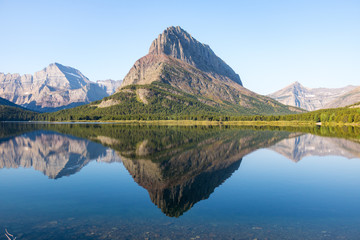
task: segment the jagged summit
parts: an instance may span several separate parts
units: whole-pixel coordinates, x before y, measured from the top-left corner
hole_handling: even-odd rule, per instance
[[[65,66],[59,63],[55,62],[50,64],[40,72],[35,73],[35,76],[41,81],[46,79],[48,85],[55,87],[62,87],[70,89],[78,89],[90,83],[90,80],[85,76],[78,70],[69,66]]]
[[[203,104],[216,108],[216,112],[228,111],[233,113],[254,114],[290,113],[299,110],[294,108],[290,108],[279,103],[270,98],[257,94],[243,87],[239,76],[222,60],[213,52],[209,46],[199,42],[188,33],[179,27],[169,27],[155,39],[152,43],[148,54],[135,62],[133,66],[125,77],[120,87],[117,91],[120,95],[113,98],[120,98],[121,94],[125,95],[130,93],[135,95],[134,89],[137,88],[136,95],[144,104],[149,104],[153,101],[161,101],[161,99],[166,99],[177,104],[178,108],[171,107],[170,109],[180,109],[180,106],[193,106],[194,103],[181,100],[183,97],[191,95],[192,99],[196,99],[200,105]],[[161,94],[158,90],[150,89],[149,85],[156,86],[161,85]],[[160,105],[163,112],[164,105],[167,110],[168,104],[161,103]],[[109,101],[103,104],[108,106]],[[150,112],[159,111],[151,109]],[[136,85],[129,89],[131,85]],[[117,104],[115,100],[112,104]],[[170,88],[177,89],[172,91]],[[169,96],[173,94],[178,96]]]
[[[34,75],[29,74],[21,75],[16,73],[14,74],[4,74],[0,73],[0,97],[4,98],[14,103],[36,111],[55,111],[61,109],[68,108],[80,105],[104,98],[108,95],[106,91],[95,83],[91,81],[78,70],[58,63],[52,63],[40,71],[34,73]]]
[[[208,45],[201,43],[194,38],[188,33],[179,26],[175,27],[171,26],[173,27],[169,27],[153,41],[149,50],[149,54],[159,55],[164,54],[180,60],[185,62],[205,72],[210,73],[213,77],[225,76],[229,78],[239,84],[242,85],[239,75],[234,72],[234,70],[215,54]]]

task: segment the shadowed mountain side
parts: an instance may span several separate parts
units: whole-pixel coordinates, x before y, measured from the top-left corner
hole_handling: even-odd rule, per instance
[[[36,131],[27,133],[18,136],[0,140],[0,168],[19,168],[17,167],[32,168],[41,172],[50,178],[55,179],[74,174],[79,171],[92,160],[102,161],[104,158],[106,162],[113,161],[121,161],[114,152],[101,145],[87,140],[48,131]]]
[[[245,130],[241,131],[227,131],[215,134],[197,142],[194,142],[190,139],[184,142],[192,142],[190,145],[186,144],[186,147],[178,146],[169,144],[164,153],[154,154],[147,145],[151,145],[151,140],[144,140],[136,144],[137,148],[133,153],[136,155],[132,158],[126,157],[120,152],[119,154],[126,168],[138,184],[148,190],[151,199],[167,216],[174,217],[178,217],[188,210],[196,203],[209,197],[211,193],[237,170],[241,163],[242,157],[257,149],[270,146],[287,137],[290,133],[282,132],[255,132]],[[129,155],[129,152],[124,153]]]
[[[287,158],[297,162],[304,158],[308,156],[340,156],[345,157],[349,159],[354,158],[360,158],[360,143],[344,139],[338,138],[322,137],[309,134],[301,135],[293,138],[285,139],[271,147],[270,149],[279,153]]]
[[[178,59],[191,65],[205,72],[210,73],[213,77],[227,78],[242,85],[239,75],[235,73],[233,69],[214,53],[208,45],[199,42],[188,33],[178,26],[174,27],[173,26],[168,28],[153,41],[148,52],[155,55],[165,54]]]

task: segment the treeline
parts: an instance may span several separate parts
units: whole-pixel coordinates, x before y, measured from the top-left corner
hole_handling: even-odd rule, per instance
[[[162,120],[184,120],[207,121],[267,121],[271,122],[282,121],[296,121],[330,123],[360,123],[360,108],[352,108],[348,107],[333,109],[326,109],[299,114],[281,115],[255,115],[218,112],[217,109],[195,101],[188,105],[177,102],[175,103],[160,95],[153,99],[153,104],[144,104],[138,101],[135,94],[124,95],[120,93],[115,100],[121,101],[127,97],[131,99],[122,104],[118,104],[114,106],[105,108],[99,108],[93,105],[101,102],[96,102],[86,105],[74,108],[51,113],[37,113],[19,108],[0,105],[0,121],[94,121],[139,120],[147,121]],[[186,101],[191,102],[187,97]],[[162,107],[166,104],[166,108]]]
[[[68,115],[60,112],[48,114],[41,114],[37,116],[37,120],[52,121],[79,121],[84,120],[95,121],[99,120],[103,121],[120,120],[142,120],[146,121],[157,120],[184,120],[207,121],[296,121],[317,122],[328,123],[332,122],[341,123],[360,123],[360,108],[340,108],[336,109],[328,109],[315,111],[301,114],[281,115],[276,116],[258,115],[220,115],[208,114],[200,110],[197,114],[184,114],[180,113],[176,114],[168,114],[167,112],[154,114],[139,113],[137,114],[108,114],[102,115],[81,113],[81,112]]]
[[[36,118],[40,115],[38,113],[27,110],[21,109],[23,108],[8,106],[4,105],[0,105],[0,121],[28,121],[38,119]]]

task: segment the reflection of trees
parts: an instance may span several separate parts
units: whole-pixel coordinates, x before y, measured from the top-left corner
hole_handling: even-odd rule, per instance
[[[0,124],[2,132],[0,137],[1,167],[33,167],[52,178],[58,178],[76,173],[92,159],[100,159],[107,162],[120,161],[117,155],[122,158],[124,165],[137,183],[148,190],[151,199],[167,216],[178,217],[190,209],[198,202],[209,197],[216,187],[220,185],[238,169],[244,156],[260,148],[266,148],[275,145],[291,156],[295,156],[287,146],[293,146],[284,139],[295,139],[297,154],[303,134],[299,130],[332,137],[337,131],[347,138],[354,139],[357,132],[342,128],[338,131],[331,128],[299,128],[261,127],[223,127],[194,126],[188,127],[171,126],[107,125],[75,124],[63,125],[42,124],[30,125],[23,124],[18,127],[14,124],[6,125]],[[339,149],[343,149],[357,143],[351,142],[339,145]],[[304,145],[315,145],[306,140]],[[293,133],[284,130],[298,131]],[[330,148],[326,144],[323,148]]]

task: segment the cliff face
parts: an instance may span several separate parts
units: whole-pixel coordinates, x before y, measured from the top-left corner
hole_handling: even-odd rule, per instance
[[[338,97],[334,100],[326,105],[325,107],[328,108],[335,108],[348,106],[353,104],[356,103],[360,102],[360,86],[349,91]]]
[[[109,79],[105,80],[100,80],[96,81],[96,84],[101,88],[105,90],[108,95],[111,95],[116,92],[117,88],[119,88],[122,82],[122,80],[116,80]]]
[[[200,43],[184,30],[179,27],[169,27],[153,41],[147,55],[136,62],[124,79],[122,87],[133,84],[149,84],[155,81],[160,81],[165,82],[186,92],[194,94],[199,94],[212,98],[219,99],[224,98],[225,100],[235,102],[233,94],[227,92],[229,87],[234,88],[239,91],[246,91],[241,87],[242,83],[238,74],[235,73],[225,62],[215,55],[208,45]]]
[[[149,50],[149,54],[160,55],[164,54],[171,57],[178,59],[191,65],[202,71],[206,72],[217,78],[221,78],[226,77],[239,84],[242,85],[239,75],[234,72],[234,70],[215,54],[208,45],[199,42],[188,33],[178,26],[176,27],[169,27],[153,41]]]
[[[52,111],[80,105],[101,99],[108,95],[105,90],[100,87],[95,83],[88,80],[79,70],[56,63],[50,65],[42,70],[37,72],[33,75],[27,74],[21,76],[18,74],[6,74],[0,73],[0,96],[14,103],[33,110],[40,111]]]
[[[167,84],[187,94],[191,94],[193,98],[208,105],[220,107],[222,109],[229,109],[234,112],[239,112],[249,114],[291,113],[300,110],[285,106],[268,97],[257,94],[243,87],[239,75],[237,74],[206,45],[199,42],[184,30],[179,27],[169,27],[152,42],[148,54],[137,61],[125,77],[121,86],[117,91],[121,93],[130,89],[123,89],[130,85],[147,85],[155,82],[159,82]]]
[[[349,86],[342,88],[309,88],[305,87],[298,82],[292,84],[268,96],[284,104],[301,108],[311,111],[325,108],[342,107],[355,103],[360,101],[360,88],[355,89],[355,86]]]

